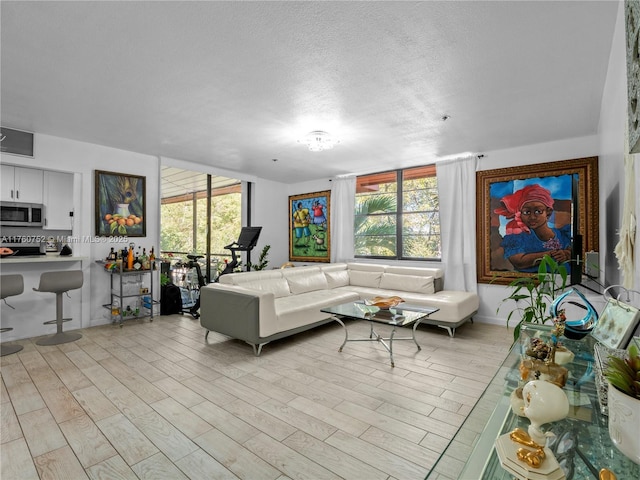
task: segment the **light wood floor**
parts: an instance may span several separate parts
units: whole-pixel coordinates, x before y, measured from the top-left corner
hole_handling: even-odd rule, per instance
[[[123,328],[109,325],[80,330],[84,338],[70,344],[46,347],[35,346],[34,339],[18,341],[26,347],[22,352],[1,358],[1,480],[22,479],[239,479],[347,479],[360,480],[423,479],[457,429],[507,353],[513,333],[504,327],[482,324],[465,324],[452,340],[443,329],[421,325],[417,333],[422,352],[410,341],[394,342],[396,367],[391,369],[387,352],[377,342],[351,342],[340,354],[337,349],[345,335],[337,322],[265,346],[260,357],[254,357],[250,345],[211,332],[207,344],[199,321],[186,315],[156,317],[153,322],[126,323]],[[368,335],[367,322],[349,322],[349,336]]]

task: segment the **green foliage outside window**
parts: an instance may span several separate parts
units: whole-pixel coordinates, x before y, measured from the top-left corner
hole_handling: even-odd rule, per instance
[[[192,200],[161,205],[161,251],[168,251],[204,253],[206,249],[206,198],[196,200],[196,211],[197,218],[194,245],[193,221],[194,209]],[[229,251],[223,248],[237,239],[241,229],[241,193],[231,193],[224,195],[213,196],[211,210],[211,255],[229,256]]]
[[[434,167],[418,167],[418,168],[359,177],[356,198],[355,225],[355,256],[362,256],[411,259],[432,259],[441,257],[441,239],[437,182]],[[400,181],[401,188],[397,189]]]
[[[396,218],[395,214],[396,206],[396,196],[385,192],[380,194],[372,194],[356,195],[355,234],[355,255],[395,256],[396,248]]]

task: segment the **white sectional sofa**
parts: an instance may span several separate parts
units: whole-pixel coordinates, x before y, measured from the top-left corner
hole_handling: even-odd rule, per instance
[[[200,294],[201,301],[200,322],[206,330],[205,339],[211,330],[244,341],[252,345],[255,354],[259,355],[263,346],[270,341],[300,332],[331,321],[327,314],[320,311],[323,307],[380,296],[401,296],[407,304],[435,307],[440,310],[421,322],[436,325],[448,330],[452,338],[457,327],[471,318],[478,311],[479,301],[477,293],[443,290],[443,273],[442,269],[408,267],[359,263],[336,263],[322,265],[228,274],[220,277],[219,282],[203,287]]]

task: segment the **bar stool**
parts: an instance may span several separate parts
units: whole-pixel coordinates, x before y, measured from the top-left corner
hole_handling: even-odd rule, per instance
[[[24,285],[23,276],[20,274],[14,274],[10,275],[0,275],[0,299],[4,300],[4,303],[11,308],[14,309],[14,307],[8,304],[6,300],[7,297],[18,295],[23,293],[24,289]],[[21,351],[24,347],[21,345],[0,345],[0,356],[4,356]],[[14,329],[11,327],[0,328],[0,334]]]
[[[43,346],[56,345],[71,342],[79,339],[83,336],[78,333],[64,333],[62,330],[63,322],[70,321],[72,318],[63,318],[63,301],[62,294],[66,293],[70,290],[81,288],[83,284],[83,274],[81,270],[74,270],[70,271],[61,271],[45,272],[41,274],[39,288],[33,288],[34,291],[56,293],[56,319],[44,322],[45,325],[52,324],[57,324],[57,332],[53,335],[36,341],[36,344]]]

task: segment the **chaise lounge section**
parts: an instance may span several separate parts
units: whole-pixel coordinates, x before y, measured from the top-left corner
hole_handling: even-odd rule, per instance
[[[201,288],[201,324],[206,330],[205,339],[211,330],[252,344],[255,355],[260,355],[262,348],[266,343],[298,333],[332,321],[321,309],[325,307],[380,296],[401,296],[407,304],[434,307],[440,309],[422,322],[446,328],[452,338],[455,333],[455,329],[472,318],[480,306],[477,294],[471,292],[443,290],[443,270],[435,268],[424,268],[358,263],[353,262],[290,268],[286,269],[237,273],[221,276],[218,283]]]

